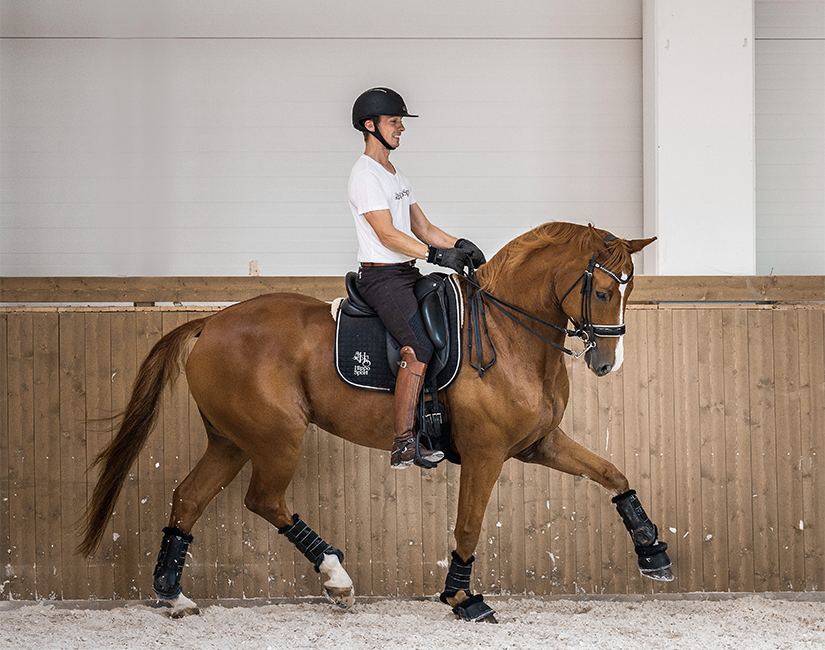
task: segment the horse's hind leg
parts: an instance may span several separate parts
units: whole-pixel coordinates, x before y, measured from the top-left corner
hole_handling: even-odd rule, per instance
[[[205,421],[208,435],[208,447],[202,458],[174,492],[169,524],[164,530],[164,535],[154,575],[153,587],[159,597],[170,602],[172,607],[170,616],[177,618],[199,612],[196,604],[183,595],[180,583],[188,546],[192,539],[190,533],[195,523],[214,496],[232,481],[248,459],[247,455],[233,443],[220,435],[209,423]]]
[[[328,578],[324,584],[325,592],[329,600],[338,607],[347,608],[354,604],[354,592],[352,580],[342,566],[343,553],[326,542],[286,506],[285,494],[301,455],[300,446],[280,445],[278,453],[256,455],[252,462],[252,475],[245,501],[246,507],[272,524],[313,564],[316,572],[327,574]]]
[[[515,457],[525,462],[541,464],[563,472],[589,478],[614,493],[613,501],[633,541],[642,575],[658,581],[673,581],[673,575],[670,569],[671,563],[666,553],[667,544],[657,540],[658,531],[645,512],[634,490],[630,490],[628,480],[615,466],[570,439],[560,428],[556,428],[548,435],[520,453]]]

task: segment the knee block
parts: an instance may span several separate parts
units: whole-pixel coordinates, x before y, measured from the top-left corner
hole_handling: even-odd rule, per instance
[[[188,547],[193,539],[192,535],[187,534],[176,528],[166,527],[162,530],[164,534],[154,573],[153,589],[159,597],[166,599],[172,599],[180,595],[181,591],[180,581],[185,562]]]

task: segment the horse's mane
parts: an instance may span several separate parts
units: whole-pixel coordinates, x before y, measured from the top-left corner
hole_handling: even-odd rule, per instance
[[[479,269],[477,277],[482,287],[493,292],[499,280],[511,270],[518,270],[534,253],[552,245],[573,244],[581,251],[599,254],[599,263],[608,268],[617,272],[629,272],[632,268],[632,259],[629,245],[626,240],[617,238],[609,242],[603,241],[610,233],[597,229],[591,224],[584,226],[577,224],[561,222],[549,222],[535,228],[509,242],[486,264]]]

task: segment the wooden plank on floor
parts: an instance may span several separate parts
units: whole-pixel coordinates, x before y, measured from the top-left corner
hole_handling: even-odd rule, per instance
[[[8,320],[9,314],[0,313],[0,553],[2,557],[7,558],[6,571],[6,576],[3,582],[3,597],[8,598],[7,593],[11,593],[12,580],[16,580],[13,566],[10,561],[12,552],[10,534],[11,525],[10,508],[10,501],[15,498],[10,492],[9,461],[9,446],[10,442],[9,425],[9,400],[13,391],[9,386],[8,367],[9,363],[8,334]]]
[[[576,554],[574,518],[572,514],[575,510],[575,494],[573,477],[552,469],[549,475],[550,485],[549,490],[551,506],[551,531],[552,535],[550,557],[552,565],[551,580],[553,594],[575,593],[576,569]],[[577,435],[577,423],[574,415],[576,402],[581,398],[581,392],[586,390],[581,373],[576,371],[576,365],[567,358],[566,365],[570,383],[570,399],[560,427],[568,436],[575,440]]]
[[[548,484],[548,467],[525,463],[523,467],[524,497],[524,551],[525,593],[529,595],[541,595],[551,593],[550,576],[552,569],[550,558],[551,541],[550,520],[550,498]]]
[[[352,444],[318,428],[319,508],[319,535],[335,548],[342,549],[346,548],[346,511],[344,461],[345,454],[344,447]]]
[[[87,457],[85,424],[86,392],[85,344],[86,318],[82,312],[59,314],[60,400],[60,470],[55,486],[60,494],[62,526],[64,530],[62,550],[62,591],[64,599],[83,600],[89,597],[89,580],[87,559],[74,553],[74,524],[82,517],[86,502],[86,477]]]
[[[675,445],[677,457],[676,475],[679,492],[679,509],[676,526],[681,536],[678,555],[680,588],[686,591],[702,591],[704,571],[702,546],[703,514],[701,498],[701,452],[698,431],[699,410],[697,340],[699,335],[696,312],[689,310],[675,310],[673,314],[674,352],[674,367]]]
[[[702,545],[703,551],[703,584],[706,591],[729,591],[728,574],[728,542],[727,538],[726,451],[724,432],[724,368],[721,362],[724,358],[723,337],[712,334],[723,330],[723,312],[716,310],[697,310],[698,331],[711,334],[698,337],[699,418],[697,423],[701,449],[701,493],[703,513]]]
[[[61,509],[60,456],[60,370],[58,314],[54,312],[33,314],[34,362],[34,402],[36,406],[34,419],[35,481],[36,522],[35,531],[37,597],[44,599],[62,599],[63,587],[63,573],[62,559],[63,537]]]
[[[779,553],[776,468],[775,375],[773,366],[774,356],[771,311],[755,310],[748,313],[750,404],[750,425],[754,503],[754,587],[757,592],[779,590]]]
[[[755,502],[751,474],[751,439],[748,421],[750,416],[749,386],[747,310],[729,309],[722,312],[724,356],[723,360],[724,382],[726,466],[725,480],[727,487],[728,569],[730,591],[752,592],[754,588],[754,543],[753,510]]]
[[[815,310],[799,310],[799,346],[801,422],[801,440],[803,459],[803,484],[805,565],[806,591],[820,591],[825,589],[825,521],[822,516],[825,511],[825,438],[822,434],[825,429],[825,309]]]
[[[36,491],[37,487],[35,425],[35,388],[34,363],[35,337],[32,313],[15,313],[8,315],[7,347],[4,378],[8,406],[7,415],[8,455],[2,458],[7,461],[8,481],[9,545],[5,563],[9,570],[7,590],[8,598],[16,600],[31,600],[37,598],[36,569],[39,549],[36,543]]]
[[[806,585],[804,548],[804,501],[802,475],[804,461],[801,434],[800,375],[799,358],[800,340],[799,335],[798,314],[796,310],[777,310],[772,313],[775,385],[774,403],[776,434],[776,470],[778,513],[777,525],[779,557],[779,585],[781,590],[794,591],[804,590]]]

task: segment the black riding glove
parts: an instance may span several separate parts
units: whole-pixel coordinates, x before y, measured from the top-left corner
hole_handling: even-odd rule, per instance
[[[472,263],[467,253],[457,248],[435,248],[431,246],[428,249],[427,262],[452,269],[462,275],[465,267],[470,267]]]
[[[486,259],[482,251],[472,242],[466,239],[459,238],[456,242],[455,247],[467,253],[471,260],[474,268],[477,268],[486,263]]]

